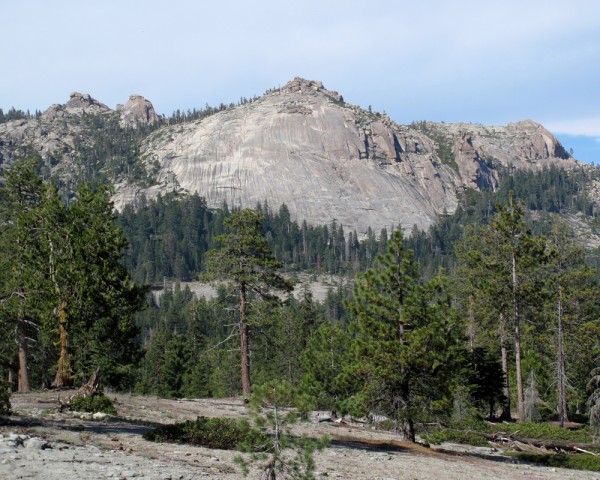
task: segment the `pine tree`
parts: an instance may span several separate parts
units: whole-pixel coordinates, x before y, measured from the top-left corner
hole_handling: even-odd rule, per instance
[[[462,272],[467,278],[467,296],[470,308],[475,304],[484,305],[479,314],[486,321],[480,323],[485,336],[495,336],[499,339],[504,375],[508,380],[507,342],[510,330],[508,326],[512,323],[512,338],[514,350],[518,417],[524,419],[524,389],[522,359],[523,355],[523,325],[528,313],[532,315],[532,306],[540,304],[541,280],[540,269],[546,260],[545,245],[542,238],[534,236],[525,223],[523,206],[514,200],[512,193],[509,193],[506,205],[500,205],[490,225],[470,232],[457,248],[462,267]],[[505,402],[511,397],[507,381],[505,387]],[[509,404],[504,404],[503,418],[508,419]]]
[[[544,261],[544,244],[542,239],[534,237],[525,225],[523,207],[514,200],[511,192],[506,205],[500,207],[498,213],[490,225],[497,238],[497,256],[493,258],[491,266],[496,275],[495,281],[501,282],[507,287],[509,311],[513,324],[513,333],[517,396],[517,407],[519,419],[523,419],[525,414],[523,372],[522,365],[522,325],[527,303],[536,292],[535,281],[536,270]]]
[[[126,243],[121,231],[114,224],[114,216],[108,190],[102,187],[94,192],[88,184],[79,188],[69,208],[62,202],[56,189],[51,186],[47,189],[44,202],[42,234],[43,238],[40,254],[46,261],[45,287],[54,301],[54,325],[58,331],[60,351],[54,383],[58,388],[72,384],[74,372],[82,381],[97,367],[102,367],[104,380],[109,383],[118,382],[128,373],[126,366],[135,362],[136,350],[134,341],[137,331],[132,321],[132,314],[145,306],[145,288],[138,286],[132,282],[121,262]],[[77,364],[71,364],[75,354]]]
[[[1,264],[1,281],[0,306],[4,316],[11,317],[10,324],[15,324],[17,335],[18,357],[18,392],[27,392],[30,388],[28,357],[28,341],[31,336],[35,336],[36,330],[39,326],[39,319],[35,310],[36,290],[31,282],[37,273],[39,265],[35,265],[35,252],[39,238],[40,208],[44,189],[42,180],[35,172],[38,162],[38,158],[29,158],[23,161],[15,163],[12,168],[5,173],[5,185],[1,192],[2,196],[0,226],[0,240],[3,244]]]
[[[261,224],[264,218],[260,213],[249,209],[242,209],[225,219],[224,226],[228,232],[215,238],[215,242],[222,245],[220,249],[208,251],[207,273],[209,278],[216,279],[226,279],[234,286],[238,293],[239,299],[239,330],[240,340],[242,389],[244,398],[249,399],[251,391],[250,370],[250,349],[249,345],[248,310],[249,295],[253,293],[264,299],[275,299],[271,292],[272,289],[291,291],[292,284],[281,276],[278,272],[283,266],[281,262],[277,261],[273,256],[267,243],[261,233]]]
[[[399,229],[390,237],[387,254],[378,256],[374,267],[359,277],[350,308],[356,322],[357,334],[354,344],[355,375],[364,383],[356,398],[365,411],[386,415],[400,426],[409,440],[415,441],[415,422],[446,411],[449,406],[456,357],[454,353],[458,345],[460,334],[455,315],[445,290],[445,278],[441,275],[427,283],[421,283],[416,262],[412,259],[412,252],[404,250],[402,233]]]
[[[279,478],[288,478],[292,480],[315,480],[315,474],[314,452],[325,448],[329,442],[327,435],[317,439],[302,436],[292,435],[290,426],[300,420],[306,411],[307,406],[305,397],[287,381],[271,381],[256,388],[253,393],[250,405],[250,410],[256,424],[262,431],[267,433],[269,441],[262,449],[257,452],[256,445],[242,445],[250,455],[248,459],[241,456],[236,456],[235,461],[241,465],[246,476],[249,472],[249,467],[257,463],[263,472],[262,478],[266,480],[275,480]]]
[[[43,182],[35,173],[36,160],[16,164],[7,174],[7,186],[3,193],[3,241],[17,241],[18,247],[10,249],[11,255],[4,258],[14,272],[9,282],[3,282],[3,288],[14,288],[9,296],[18,291],[20,300],[15,316],[44,330],[51,329],[58,337],[59,353],[54,382],[58,387],[71,385],[74,372],[83,380],[98,366],[102,367],[105,383],[118,382],[135,358],[136,347],[134,341],[137,331],[132,322],[132,313],[145,305],[145,291],[131,282],[121,260],[126,243],[120,230],[115,227],[112,203],[107,189],[103,188],[93,191],[87,184],[81,187],[68,207],[63,201],[55,185]],[[21,360],[21,388],[26,389],[26,341],[24,333],[19,326],[19,356]],[[74,355],[76,364],[71,363]]]
[[[563,222],[558,221],[554,226],[551,233],[547,238],[547,247],[549,251],[549,258],[546,268],[545,294],[546,312],[550,332],[538,332],[539,337],[550,333],[549,346],[556,365],[555,380],[559,423],[561,427],[568,421],[568,389],[570,385],[568,372],[570,364],[575,364],[583,356],[594,358],[595,348],[583,348],[586,343],[585,335],[590,333],[589,327],[598,327],[596,304],[599,292],[596,280],[596,272],[585,264],[585,257],[583,249],[577,242],[573,230]]]
[[[326,409],[336,412],[340,409],[343,402],[354,393],[354,385],[345,374],[348,367],[351,363],[351,344],[352,338],[348,329],[343,328],[340,322],[327,322],[320,326],[312,335],[300,359],[303,367],[303,375],[300,383],[302,391],[308,394],[317,409]]]
[[[455,246],[458,261],[458,265],[452,276],[453,293],[456,298],[455,302],[466,320],[469,349],[472,354],[479,349],[497,352],[498,361],[501,366],[501,381],[503,385],[502,410],[500,420],[511,421],[511,396],[510,392],[508,352],[512,338],[507,327],[508,296],[510,291],[504,282],[499,282],[497,273],[491,265],[495,263],[491,260],[497,253],[497,243],[492,228],[486,227],[469,227],[462,238]]]

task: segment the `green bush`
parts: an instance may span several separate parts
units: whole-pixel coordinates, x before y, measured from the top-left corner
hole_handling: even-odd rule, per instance
[[[519,437],[528,438],[532,438],[544,440],[561,440],[582,443],[592,443],[592,437],[587,429],[575,430],[571,430],[544,423],[503,423],[501,424],[494,424],[492,428],[493,432],[505,432]]]
[[[146,433],[142,436],[147,440],[157,442],[168,442],[192,444],[217,449],[239,449],[242,444],[251,444],[255,450],[267,450],[268,437],[259,430],[250,426],[247,421],[221,417],[209,418],[200,416],[194,421],[187,421],[170,425],[166,425]]]
[[[474,432],[482,432],[489,433],[502,432],[509,436],[513,436],[543,440],[550,440],[567,441],[579,443],[593,443],[592,437],[588,429],[571,430],[544,423],[509,423],[489,424],[474,419],[471,421],[451,424],[451,428],[433,428],[420,434],[430,444],[440,444],[444,442],[450,442],[480,446],[484,446],[488,444],[486,439]]]
[[[521,452],[510,452],[507,454],[525,463],[532,463],[546,466],[564,468],[593,471],[600,471],[600,457],[584,454],[537,454]]]
[[[488,440],[482,436],[472,432],[453,429],[439,429],[423,435],[423,439],[427,442],[434,445],[438,445],[444,442],[451,442],[465,445],[482,446],[489,446]]]
[[[72,411],[96,413],[99,412],[109,414],[116,415],[117,411],[113,405],[112,401],[108,397],[103,394],[94,394],[94,395],[85,397],[79,395],[72,398],[70,404],[70,410]]]
[[[489,430],[488,424],[479,414],[475,414],[465,418],[461,421],[449,421],[449,427],[454,430],[468,430],[472,431],[485,432]]]

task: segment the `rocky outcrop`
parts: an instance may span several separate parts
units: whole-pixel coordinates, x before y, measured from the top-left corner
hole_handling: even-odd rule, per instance
[[[142,194],[149,197],[168,192],[196,193],[205,198],[210,206],[252,207],[266,201],[274,208],[285,202],[295,220],[327,225],[334,219],[348,231],[355,230],[362,236],[369,226],[377,231],[383,227],[427,228],[441,212],[454,212],[461,192],[467,188],[496,188],[503,168],[535,169],[554,164],[569,168],[580,164],[568,156],[556,138],[542,126],[529,120],[503,126],[485,126],[476,124],[419,122],[409,125],[398,125],[387,117],[346,103],[338,92],[326,89],[321,82],[295,78],[280,89],[275,89],[255,100],[196,121],[157,128],[141,142],[138,162],[143,162],[148,176],[139,184],[133,183],[118,169],[110,170],[110,159],[97,161],[104,174],[113,175],[116,186],[115,205],[119,207],[136,201]],[[4,168],[25,145],[45,158],[47,167],[62,176],[74,175],[81,166],[77,159],[82,146],[93,146],[92,129],[102,125],[94,115],[110,120],[111,129],[118,123],[122,129],[138,128],[138,139],[145,130],[138,127],[155,125],[162,121],[149,101],[139,95],[132,95],[127,103],[113,110],[86,94],[73,93],[66,104],[52,106],[38,118],[0,123],[0,167]]]
[[[83,94],[76,92],[70,95],[70,99],[65,105],[65,110],[70,113],[98,113],[110,110],[110,108],[93,98],[88,94]]]
[[[198,194],[206,198],[210,206],[218,206],[225,202],[232,206],[254,207],[257,203],[266,201],[275,207],[285,202],[294,218],[316,224],[329,223],[334,219],[348,229],[364,234],[369,226],[375,228],[399,226],[410,228],[415,224],[424,229],[444,210],[453,211],[456,205],[455,175],[450,168],[435,161],[435,145],[424,135],[404,129],[390,130],[384,117],[346,107],[338,93],[326,90],[321,83],[295,79],[280,90],[274,91],[254,102],[219,113],[201,121],[160,129],[148,138],[141,151],[149,166],[157,167],[156,178],[163,188]],[[116,198],[118,203],[132,195],[131,187],[119,190]]]
[[[578,162],[570,158],[563,147],[553,135],[541,125],[530,120],[526,120],[504,126],[485,126],[477,124],[420,122],[412,125],[434,140],[439,157],[443,157],[442,152],[447,153],[445,161],[453,166],[459,174],[460,180],[464,188],[495,188],[499,179],[499,167],[533,170],[553,165],[568,168],[576,166]]]
[[[66,104],[55,104],[50,107],[38,117],[8,122],[0,124],[0,169],[8,168],[14,159],[22,155],[24,151],[34,152],[40,155],[49,171],[60,170],[62,177],[66,178],[77,175],[76,159],[78,155],[78,148],[91,142],[85,124],[81,120],[81,115],[110,115],[113,110],[89,95],[75,92],[71,94]]]
[[[47,168],[67,181],[78,174],[81,164],[77,162],[82,147],[92,147],[97,130],[106,121],[118,120],[122,129],[136,128],[140,125],[153,125],[161,121],[150,102],[139,95],[132,95],[127,103],[116,112],[89,95],[75,92],[71,94],[69,100],[64,104],[54,104],[39,116],[34,118],[12,121],[0,124],[0,171],[10,165],[15,158],[24,154],[24,151],[37,153],[42,157]]]
[[[159,122],[160,118],[155,111],[152,103],[140,95],[135,94],[130,96],[128,102],[124,105],[118,105],[117,110],[120,114],[120,125],[124,128],[136,128],[141,125],[151,125]]]
[[[518,168],[533,168],[561,161],[566,167],[569,161],[557,140],[540,125],[527,121],[504,127],[423,122],[409,126],[397,125],[386,116],[369,112],[345,102],[338,92],[327,90],[321,82],[296,78],[280,89],[274,90],[257,100],[192,123],[159,129],[144,142],[142,155],[153,170],[160,188],[140,189],[131,185],[121,185],[117,190],[116,202],[120,205],[133,201],[141,192],[151,196],[158,191],[176,191],[199,194],[215,207],[225,202],[234,207],[251,207],[266,200],[272,207],[285,203],[296,220],[317,224],[329,223],[334,219],[348,230],[354,229],[362,236],[369,226],[377,230],[394,226],[427,228],[441,212],[454,212],[459,193],[466,188],[494,187],[498,181],[497,167],[514,165]]]

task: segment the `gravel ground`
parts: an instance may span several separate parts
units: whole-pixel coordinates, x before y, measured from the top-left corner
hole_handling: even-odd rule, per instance
[[[141,434],[154,426],[194,418],[199,415],[240,417],[245,415],[245,409],[240,399],[202,400],[168,400],[132,395],[112,395],[120,415],[103,419],[81,418],[73,414],[57,412],[57,392],[35,392],[13,395],[12,402],[15,415],[0,422],[0,479],[41,479],[45,480],[106,479],[260,479],[260,470],[253,470],[246,478],[233,460],[235,452],[172,444],[158,444],[145,441]],[[459,448],[454,445],[443,445],[444,452],[399,441],[394,435],[369,429],[315,421],[299,427],[297,431],[314,435],[328,434],[332,439],[331,446],[316,455],[317,478],[333,478],[366,480],[435,479],[553,479],[557,480],[580,479],[600,479],[599,473],[541,467],[512,463],[492,448]],[[64,399],[70,392],[61,392]]]

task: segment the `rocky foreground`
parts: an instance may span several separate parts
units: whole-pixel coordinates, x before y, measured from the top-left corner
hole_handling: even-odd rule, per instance
[[[235,452],[172,444],[157,444],[143,440],[142,433],[157,425],[192,419],[199,415],[240,417],[245,415],[245,409],[240,399],[208,400],[168,400],[132,395],[111,395],[119,412],[119,416],[93,419],[90,415],[59,413],[56,391],[13,395],[12,400],[15,416],[0,419],[0,479],[33,479],[57,480],[109,478],[118,479],[243,479],[243,472],[233,461]],[[493,448],[474,448],[451,454],[452,445],[443,445],[444,450],[434,450],[401,442],[394,435],[369,429],[321,422],[315,417],[311,423],[300,427],[298,431],[317,436],[327,434],[332,438],[331,446],[317,455],[317,478],[368,479],[520,479],[600,479],[597,473],[513,464]],[[259,479],[262,473],[257,468],[245,478]],[[63,400],[70,392],[61,392]]]

